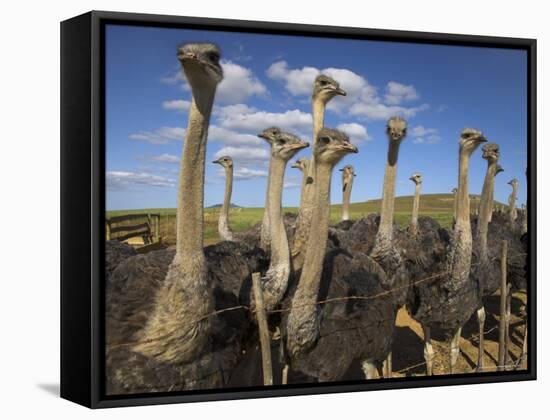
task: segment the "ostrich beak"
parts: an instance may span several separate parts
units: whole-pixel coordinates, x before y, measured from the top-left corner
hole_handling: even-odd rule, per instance
[[[217,164],[221,164],[220,160],[216,160],[212,161],[212,163]]]
[[[340,88],[336,88],[335,91],[336,94],[339,95],[343,96],[347,96],[347,95],[346,91]]]
[[[305,142],[306,143],[296,143],[287,145],[287,148],[291,150],[298,149],[302,149],[308,147],[309,147],[309,143]]]

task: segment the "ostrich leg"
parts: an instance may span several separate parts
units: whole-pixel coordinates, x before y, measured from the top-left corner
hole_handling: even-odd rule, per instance
[[[362,369],[364,373],[367,380],[374,379],[376,378],[377,372],[377,368],[375,364],[367,361],[363,361],[362,364]]]
[[[462,327],[460,327],[455,333],[451,341],[450,358],[450,374],[453,374],[455,371],[455,366],[459,356],[460,350],[459,344],[461,335]]]
[[[424,356],[426,363],[426,374],[429,376],[433,375],[433,366],[434,352],[433,347],[431,341],[431,332],[429,327],[423,327],[425,347],[424,345]]]
[[[383,377],[386,378],[391,378],[392,376],[392,352],[390,352],[387,357],[383,364]]]
[[[483,372],[484,368],[484,358],[483,360],[484,352],[484,329],[486,317],[486,313],[483,305],[477,312],[479,331],[478,355],[477,369],[475,370],[478,372]]]

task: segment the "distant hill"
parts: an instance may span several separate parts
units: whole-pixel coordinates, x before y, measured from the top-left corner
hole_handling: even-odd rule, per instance
[[[216,205],[212,205],[208,207],[205,208],[217,209],[215,208],[221,208],[222,206],[222,204],[214,204]],[[230,203],[230,208],[240,208],[242,207],[233,203]]]

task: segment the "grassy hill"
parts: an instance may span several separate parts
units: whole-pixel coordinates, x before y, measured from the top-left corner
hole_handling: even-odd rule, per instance
[[[450,227],[453,215],[453,194],[422,194],[420,202],[420,215],[426,215],[438,220],[443,227]],[[142,213],[161,213],[161,235],[166,242],[170,244],[175,242],[175,209],[142,209],[135,210],[108,211],[107,216]],[[245,231],[262,220],[263,208],[241,208],[230,209],[230,220],[231,228],[235,231]],[[217,222],[220,208],[205,208],[205,244],[215,243],[220,240],[217,231]],[[402,196],[396,197],[395,206],[395,222],[405,227],[410,219],[412,208],[413,196]],[[358,219],[372,213],[380,212],[381,199],[377,199],[364,202],[351,203],[350,208],[350,215],[352,219]],[[331,208],[331,220],[334,224],[340,220],[342,204],[333,204]],[[471,208],[476,208],[480,197],[472,195]],[[291,207],[283,209],[288,212],[297,212],[297,208]]]

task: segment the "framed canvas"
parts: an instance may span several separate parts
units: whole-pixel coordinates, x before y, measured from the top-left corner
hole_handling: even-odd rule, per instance
[[[536,379],[536,40],[105,12],[95,11],[61,22],[61,397],[91,408],[527,380]]]

